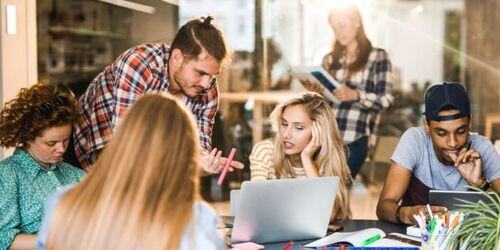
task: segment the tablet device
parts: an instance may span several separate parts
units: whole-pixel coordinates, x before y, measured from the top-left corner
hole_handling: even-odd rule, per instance
[[[429,190],[429,201],[430,205],[444,206],[451,210],[455,209],[459,209],[464,203],[462,200],[468,201],[476,203],[482,201],[487,204],[491,203],[491,200],[487,198],[485,194],[481,192],[471,191],[462,191],[440,190]]]

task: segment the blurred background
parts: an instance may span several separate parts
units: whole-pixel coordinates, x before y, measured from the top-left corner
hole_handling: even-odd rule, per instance
[[[190,19],[208,15],[215,16],[216,22],[225,34],[233,53],[231,62],[219,76],[221,104],[213,136],[214,147],[223,149],[227,155],[232,146],[238,148],[237,158],[248,167],[232,174],[229,183],[222,187],[216,185],[212,176],[203,179],[203,196],[227,213],[229,190],[238,188],[242,181],[249,179],[248,157],[254,143],[272,135],[266,118],[275,105],[294,93],[303,90],[302,86],[287,73],[295,66],[318,66],[323,56],[331,50],[334,36],[327,19],[329,9],[341,0],[82,0],[1,0],[1,34],[0,93],[2,103],[14,97],[19,88],[41,81],[62,85],[73,91],[77,96],[82,94],[93,78],[107,65],[128,48],[144,42],[170,42],[178,28]],[[486,136],[500,148],[500,29],[496,26],[500,21],[500,0],[360,0],[355,2],[362,13],[365,30],[373,45],[385,49],[392,60],[395,104],[383,114],[377,145],[372,151],[353,190],[354,218],[375,218],[375,207],[392,151],[401,135],[408,127],[421,125],[423,97],[426,87],[445,81],[460,81],[467,87],[472,103],[472,130]],[[355,207],[356,203],[367,199],[374,205]]]

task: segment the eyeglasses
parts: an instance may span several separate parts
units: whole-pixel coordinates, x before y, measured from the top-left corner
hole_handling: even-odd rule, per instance
[[[46,102],[37,107],[36,111],[41,114],[46,116],[52,113],[55,107],[68,105],[70,102],[69,98],[60,94],[52,99],[52,101]]]

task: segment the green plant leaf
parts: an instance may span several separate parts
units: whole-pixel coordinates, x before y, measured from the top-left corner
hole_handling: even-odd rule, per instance
[[[448,245],[453,249],[467,249],[490,250],[488,249],[500,250],[500,197],[498,193],[489,193],[473,188],[472,189],[482,192],[487,197],[487,201],[480,201],[476,203],[468,201],[460,200],[463,203],[457,211],[464,213],[465,217],[463,221],[451,232],[451,243]]]

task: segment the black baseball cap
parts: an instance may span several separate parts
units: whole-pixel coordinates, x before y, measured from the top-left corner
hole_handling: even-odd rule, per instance
[[[443,82],[443,83],[431,86],[425,93],[425,110],[424,115],[428,120],[437,121],[446,121],[459,119],[470,115],[470,101],[465,88],[461,83],[455,82]],[[439,112],[446,107],[451,107],[460,111],[458,114],[446,116],[438,116]]]

